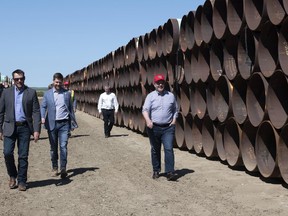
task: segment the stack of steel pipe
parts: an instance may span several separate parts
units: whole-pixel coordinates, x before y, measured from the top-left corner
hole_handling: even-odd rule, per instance
[[[158,73],[162,73],[165,77],[167,82],[167,88],[175,94],[180,108],[179,116],[177,120],[175,142],[177,147],[210,157],[217,157],[222,161],[226,161],[230,167],[243,166],[250,172],[259,172],[264,178],[281,177],[288,183],[288,101],[285,96],[288,91],[288,0],[206,0],[204,4],[197,7],[196,11],[191,11],[183,16],[181,20],[171,19],[143,35],[133,38],[127,43],[104,57],[69,75],[71,87],[75,90],[80,109],[92,115],[100,117],[97,110],[98,99],[105,84],[109,84],[113,91],[117,94],[120,106],[117,116],[116,124],[138,132],[145,133],[145,122],[140,111],[148,93],[154,90],[153,81],[153,76]]]

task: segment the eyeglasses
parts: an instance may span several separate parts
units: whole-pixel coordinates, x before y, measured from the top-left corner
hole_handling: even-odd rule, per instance
[[[158,85],[162,84],[163,86],[165,83],[165,81],[157,81],[156,84]]]
[[[13,78],[14,81],[24,81],[25,78],[23,77],[19,78]]]

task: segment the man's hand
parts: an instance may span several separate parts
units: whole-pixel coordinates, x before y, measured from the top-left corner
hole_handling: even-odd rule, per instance
[[[38,132],[34,132],[33,137],[34,135],[34,141],[36,144],[39,139],[39,137],[40,133]]]
[[[153,127],[153,122],[151,120],[147,120],[149,121],[146,121],[146,124],[148,128],[152,129]]]
[[[42,124],[46,123],[45,122],[45,118],[42,118],[41,121]]]

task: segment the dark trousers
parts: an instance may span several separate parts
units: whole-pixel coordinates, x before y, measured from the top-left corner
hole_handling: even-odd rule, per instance
[[[103,114],[104,126],[104,134],[108,136],[110,136],[110,133],[113,127],[115,121],[114,116],[115,110],[113,109],[103,109],[101,110]]]
[[[9,137],[4,136],[4,148],[3,150],[5,161],[6,166],[8,174],[10,177],[17,178],[18,182],[26,183],[27,182],[28,160],[29,151],[30,137],[30,131],[28,125],[23,125],[25,126],[16,126],[13,135]],[[17,140],[18,154],[18,173],[15,165],[14,152],[16,142]]]
[[[151,147],[151,158],[153,170],[154,171],[160,172],[161,170],[161,144],[163,143],[164,150],[165,164],[165,171],[166,173],[175,171],[174,170],[174,157],[173,144],[175,136],[175,125],[170,126],[166,127],[162,127],[156,126],[154,125],[152,129],[148,128],[147,127],[147,132],[148,134]]]

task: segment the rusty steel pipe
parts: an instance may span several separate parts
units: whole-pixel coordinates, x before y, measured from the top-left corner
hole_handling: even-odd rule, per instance
[[[142,62],[139,63],[140,71],[140,81],[143,85],[147,84],[147,72],[146,63],[142,61]]]
[[[215,122],[213,122],[209,116],[210,115],[206,115],[203,119],[202,132],[202,139],[203,149],[205,156],[209,158],[216,157],[217,155],[217,150],[215,140],[216,126]]]
[[[191,73],[192,79],[196,84],[200,79],[200,73],[198,73],[197,74],[197,70],[199,72],[198,67],[199,66],[198,61],[199,50],[199,46],[195,45],[191,52]]]
[[[283,71],[287,76],[288,74],[288,17],[283,20],[279,33],[278,42],[278,53],[279,63]]]
[[[163,31],[164,33],[162,38],[164,39],[163,55],[166,56],[166,55],[175,54],[178,50],[179,45],[179,41],[180,23],[179,25],[180,20],[174,19],[168,19],[168,21],[164,24]]]
[[[277,152],[278,164],[281,175],[283,179],[287,184],[288,182],[288,162],[287,158],[288,152],[288,125],[286,124],[281,130],[280,137],[278,145]]]
[[[194,33],[195,43],[199,46],[200,46],[203,40],[202,35],[201,28],[201,24],[202,8],[203,8],[202,5],[199,5],[196,10],[194,18]]]
[[[184,115],[180,112],[178,113],[178,117],[176,121],[175,134],[176,143],[179,149],[184,149],[186,148],[185,137],[184,127],[185,123],[185,119]]]
[[[187,49],[187,45],[186,30],[187,16],[189,15],[183,15],[181,21],[180,27],[179,38],[179,45],[182,52],[185,52]]]
[[[222,75],[218,80],[216,83],[215,96],[215,100],[217,119],[221,122],[223,122],[232,115],[232,107],[231,100],[233,87],[231,83],[225,75]]]
[[[135,62],[137,58],[137,53],[139,38],[132,38],[128,43],[126,46],[126,65],[129,65]]]
[[[216,87],[216,82],[214,80],[210,79],[209,79],[206,91],[206,98],[207,110],[208,114],[212,120],[217,120],[217,116],[216,101],[215,95]]]
[[[187,18],[185,30],[185,37],[186,39],[187,49],[192,49],[194,47],[195,41],[194,29],[195,15],[195,11],[190,11],[187,16]]]
[[[134,62],[130,64],[128,68],[129,68],[130,76],[130,85],[133,86],[138,85],[140,81],[140,75],[141,65],[138,61],[134,61]]]
[[[174,78],[175,74],[175,67],[174,67],[176,63],[175,63],[176,61],[173,55],[171,56],[165,57],[166,62],[167,76],[167,80],[169,85],[174,85],[175,77]]]
[[[256,137],[255,151],[258,169],[261,175],[266,178],[273,177],[280,177],[280,173],[277,160],[277,148],[279,140],[279,134],[268,120],[262,122],[259,126]]]
[[[138,124],[138,130],[141,131],[139,132],[143,134],[145,131],[146,124],[145,120],[142,115],[142,110],[138,110],[137,116]]]
[[[186,116],[190,111],[190,91],[191,91],[188,84],[186,83],[182,83],[180,86],[180,90],[179,88],[180,94],[180,109],[183,115]]]
[[[148,61],[149,59],[149,51],[147,50],[149,50],[148,46],[149,48],[149,43],[148,45],[149,41],[150,33],[146,33],[144,37],[143,50],[143,57],[144,61]]]
[[[263,76],[261,72],[254,72],[248,82],[247,86],[246,99],[247,114],[250,121],[253,126],[256,127],[264,120],[266,120],[268,117],[266,106],[266,98],[268,87],[268,83],[264,76]]]
[[[223,123],[218,123],[217,126],[215,136],[215,140],[217,152],[219,157],[221,161],[226,161],[226,152],[224,146],[224,133],[225,125],[227,124]]]
[[[259,67],[261,71],[265,77],[270,77],[274,72],[277,66],[278,62],[278,46],[277,48],[278,42],[278,32],[276,26],[274,25],[269,21],[267,21],[263,26],[261,29],[258,48],[258,56],[257,54],[258,59]]]
[[[167,58],[163,56],[159,57],[156,57],[157,73],[163,74],[166,78],[168,75],[168,71],[167,60],[166,60]]]
[[[188,150],[191,151],[193,148],[193,140],[194,138],[192,134],[193,118],[192,114],[190,113],[188,113],[185,117],[184,131],[185,143]]]
[[[275,25],[278,25],[282,22],[286,15],[286,13],[283,5],[283,1],[281,0],[270,0],[266,1],[266,8],[269,20]]]
[[[228,28],[232,35],[238,35],[241,30],[242,30],[246,23],[244,13],[244,8],[243,1],[235,0],[229,0],[227,3],[227,24]]]
[[[256,59],[258,48],[258,41],[254,34],[253,33],[249,28],[245,27],[240,33],[237,50],[237,63],[239,71],[239,72],[244,79],[249,79],[254,70],[255,71],[259,70],[259,68],[258,61],[255,61]]]
[[[209,51],[210,57],[210,72],[212,77],[216,82],[223,73],[224,75],[223,66],[223,55],[224,57],[223,50],[223,45],[221,40],[215,39],[214,39],[211,45],[210,52]]]
[[[145,35],[141,35],[140,37],[139,35],[138,41],[137,56],[139,62],[141,62],[144,58],[144,41]]]
[[[146,62],[147,82],[149,85],[153,84],[153,81],[154,75],[158,73],[157,68],[157,63],[155,59],[147,61]]]
[[[124,46],[119,47],[116,51],[115,50],[114,61],[115,67],[118,68],[123,67],[125,64],[125,49],[126,47]],[[105,72],[104,70],[103,72]]]
[[[141,108],[144,102],[145,98],[147,94],[147,92],[145,86],[142,84],[138,84],[137,86],[133,86],[133,105],[137,108]]]
[[[185,57],[183,52],[179,51],[177,54],[177,65],[175,65],[175,80],[180,84],[184,82],[185,81],[184,77],[185,79],[184,63],[184,59]]]
[[[192,57],[192,51],[188,49],[187,49],[185,53],[184,51],[184,76],[187,83],[189,84],[191,83],[193,79],[192,72],[192,67],[191,63]]]
[[[221,39],[222,39],[226,38],[227,33],[229,32],[227,26],[227,4],[226,0],[216,0],[214,1],[213,12],[213,19],[212,17],[213,24],[214,34],[216,38]]]
[[[206,112],[206,85],[204,82],[200,81],[197,83],[192,83],[191,87],[190,96],[190,104],[192,116],[198,116],[199,119],[201,119],[205,116]]]
[[[288,118],[287,113],[288,115],[288,103],[287,99],[288,85],[288,79],[286,75],[280,70],[278,70],[270,77],[267,93],[266,103],[268,115],[271,122],[273,126],[277,129],[281,129],[287,122]]]
[[[243,162],[246,169],[251,172],[254,172],[258,170],[257,168],[257,164],[255,152],[255,144],[258,127],[254,127],[250,122],[248,119],[243,125],[241,139],[240,145],[240,149],[242,157]]]
[[[161,25],[160,25],[157,30],[156,35],[156,53],[158,57],[161,57],[163,54],[163,34],[164,34],[163,30],[163,26]]]
[[[242,76],[238,75],[234,80],[233,84],[233,88],[231,100],[233,115],[234,116],[237,123],[242,124],[246,120],[247,116],[246,102],[247,84],[246,80],[243,79]]]
[[[212,40],[214,36],[213,26],[212,19],[213,13],[213,9],[212,2],[210,1],[205,1],[205,2],[202,9],[201,20],[201,34],[204,42],[206,43],[210,43]]]
[[[199,154],[203,153],[202,133],[202,128],[203,120],[198,118],[196,115],[193,120],[192,130],[193,144],[193,148],[196,153]]]
[[[239,72],[238,73],[237,62],[237,55],[238,37],[236,36],[234,36],[230,34],[227,37],[227,38],[224,45],[223,58],[223,68],[227,77],[229,80],[233,80],[237,75]]]
[[[286,14],[288,14],[288,1],[286,0],[282,0],[283,6],[285,10]]]
[[[242,130],[240,126],[236,121],[234,117],[232,117],[227,120],[224,131],[223,137],[224,143],[224,147],[226,154],[226,159],[229,165],[233,167],[243,165],[243,163],[241,155],[240,146]]]
[[[200,74],[197,76],[201,78],[199,79],[204,82],[206,82],[210,73],[210,57],[209,52],[210,46],[209,48],[208,44],[202,43],[200,47],[199,46],[198,59],[198,65],[197,69],[196,74]]]
[[[149,59],[154,59],[156,57],[157,51],[157,29],[153,29],[149,34],[148,41],[148,53]]]
[[[266,0],[244,0],[244,13],[246,22],[249,28],[253,31],[260,31],[262,27],[262,26],[268,19],[267,11],[266,10]]]

